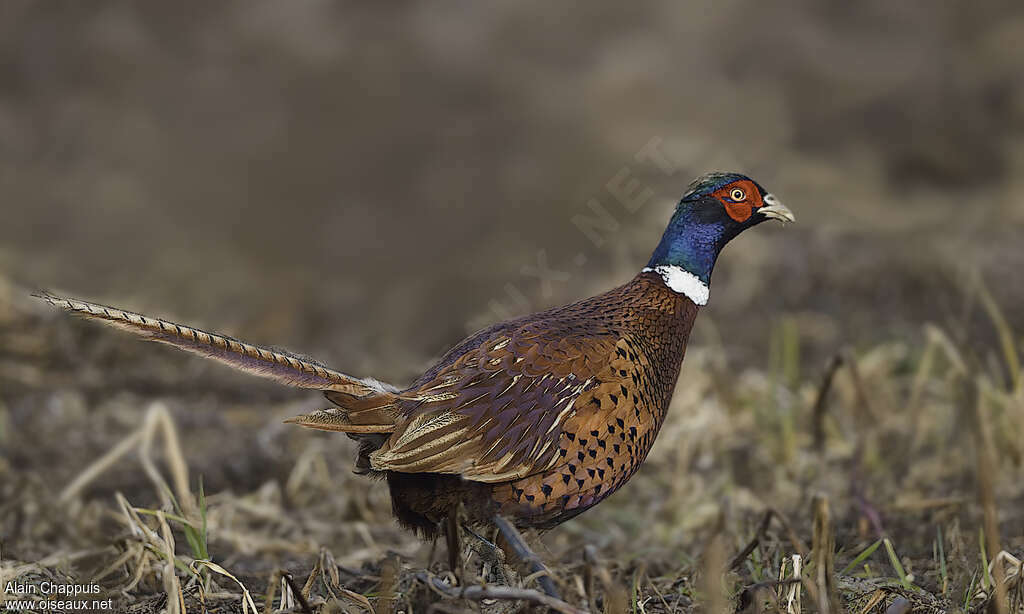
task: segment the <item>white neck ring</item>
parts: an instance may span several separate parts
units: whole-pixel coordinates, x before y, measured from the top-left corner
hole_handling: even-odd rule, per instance
[[[666,286],[675,292],[686,296],[698,306],[706,305],[709,298],[709,287],[695,275],[678,266],[672,265],[660,265],[655,267],[644,267],[641,272],[654,272],[660,275]]]

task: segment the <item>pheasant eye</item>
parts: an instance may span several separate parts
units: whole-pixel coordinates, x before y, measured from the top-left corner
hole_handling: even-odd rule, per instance
[[[746,196],[745,191],[739,188],[734,188],[730,194],[730,198],[735,201],[741,201],[745,200]]]

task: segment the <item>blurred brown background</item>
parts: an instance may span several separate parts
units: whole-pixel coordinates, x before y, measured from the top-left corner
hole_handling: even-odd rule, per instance
[[[824,2],[792,0],[778,3],[731,2],[552,5],[546,2],[436,3],[233,2],[229,3],[3,3],[0,20],[0,269],[17,281],[171,316],[311,353],[342,369],[403,381],[473,327],[508,315],[567,302],[625,281],[647,260],[675,199],[695,174],[714,169],[746,171],[795,210],[799,225],[745,236],[725,252],[697,341],[706,338],[711,321],[738,360],[757,361],[767,345],[766,319],[798,314],[810,358],[894,331],[915,335],[920,322],[958,314],[957,274],[981,270],[1014,323],[1024,323],[1018,275],[1024,256],[1019,246],[1024,218],[1024,13],[1019,2],[950,3]],[[603,187],[625,165],[657,196],[636,214],[627,213]],[[621,224],[611,241],[597,249],[572,222],[595,197]],[[670,178],[632,156],[655,137],[684,169]],[[551,269],[571,274],[544,289],[522,266],[535,266],[541,249]]]
[[[110,512],[117,491],[136,505],[158,506],[160,497],[131,452],[66,502],[59,492],[105,453],[137,432],[152,407],[167,407],[179,427],[192,482],[201,474],[211,497],[211,555],[258,584],[281,565],[306,575],[322,546],[354,566],[399,549],[422,567],[428,555],[392,522],[385,488],[349,475],[352,444],[346,438],[285,427],[279,419],[324,406],[321,396],[276,386],[61,315],[26,296],[41,287],[308,353],[343,371],[404,384],[473,327],[577,299],[625,282],[646,262],[680,193],[695,175],[712,169],[746,172],[780,197],[798,216],[794,226],[765,225],[726,248],[696,329],[671,415],[653,453],[632,483],[602,506],[546,536],[546,559],[578,562],[583,543],[624,564],[637,558],[665,571],[669,590],[704,546],[700,530],[728,531],[730,552],[739,551],[766,505],[788,513],[805,539],[812,492],[829,492],[846,561],[881,534],[875,507],[922,585],[945,598],[953,595],[932,557],[936,525],[959,560],[951,585],[971,599],[981,505],[973,505],[978,469],[955,384],[955,364],[924,331],[934,322],[972,362],[965,371],[1006,392],[992,416],[1003,542],[1020,554],[1024,532],[1019,359],[1024,323],[1024,5],[1018,0],[959,3],[818,0],[556,4],[531,0],[491,3],[335,2],[93,3],[10,0],[0,4],[0,503],[0,548],[7,560],[25,561],[110,543],[127,529]],[[845,348],[857,359],[862,381],[841,370],[823,432],[815,435],[816,397],[826,359]],[[617,203],[605,186],[625,168],[653,197],[635,213]],[[598,201],[618,225],[598,246],[573,222]],[[681,169],[670,176],[635,155],[654,139]],[[139,594],[162,596],[163,584],[155,580]],[[91,578],[85,562],[71,576]]]

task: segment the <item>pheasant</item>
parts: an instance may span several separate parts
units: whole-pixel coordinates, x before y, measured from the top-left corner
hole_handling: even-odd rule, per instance
[[[430,539],[464,519],[465,527],[498,526],[508,541],[509,522],[519,528],[549,529],[585,511],[621,488],[645,460],[665,419],[696,314],[708,300],[712,269],[723,246],[741,232],[771,218],[792,223],[794,214],[756,182],[738,173],[709,173],[695,180],[683,195],[647,265],[630,281],[601,295],[494,325],[461,341],[408,387],[398,388],[371,378],[355,378],[302,356],[124,310],[45,293],[36,295],[55,306],[292,386],[323,391],[334,407],[291,418],[285,422],[322,430],[343,432],[359,443],[354,472],[387,480],[398,523]]]

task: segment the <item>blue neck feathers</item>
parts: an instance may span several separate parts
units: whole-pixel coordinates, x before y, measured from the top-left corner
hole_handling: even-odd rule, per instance
[[[683,201],[677,208],[647,266],[653,268],[659,266],[678,266],[698,277],[704,283],[709,285],[711,275],[717,256],[728,239],[727,230],[721,221],[703,219],[699,209]]]

